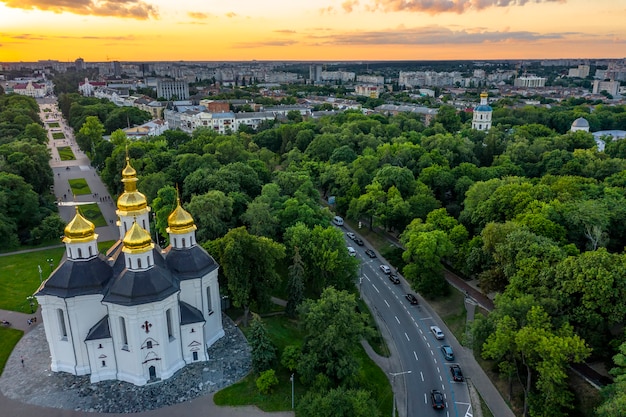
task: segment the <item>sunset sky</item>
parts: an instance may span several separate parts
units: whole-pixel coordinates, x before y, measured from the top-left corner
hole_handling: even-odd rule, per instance
[[[232,60],[404,60],[562,58],[626,58],[626,0],[347,0],[343,1],[259,0],[0,0],[0,61],[35,61],[45,59],[72,61],[81,56],[85,61]]]

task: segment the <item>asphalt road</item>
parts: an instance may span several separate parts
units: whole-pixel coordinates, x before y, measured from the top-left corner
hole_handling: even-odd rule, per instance
[[[388,371],[396,396],[396,403],[400,416],[413,417],[445,416],[450,417],[468,417],[473,416],[468,389],[465,383],[451,381],[450,365],[457,362],[446,362],[440,350],[441,344],[450,344],[456,352],[461,351],[454,348],[458,344],[452,335],[448,334],[442,321],[425,306],[419,305],[411,305],[405,297],[410,285],[401,277],[401,284],[394,284],[379,266],[388,263],[378,255],[376,259],[365,255],[366,246],[359,246],[346,237],[346,244],[355,248],[357,257],[362,261],[360,288],[361,294],[368,302],[379,323],[383,322],[392,342],[392,366]],[[431,404],[430,395],[431,389],[437,389],[444,395],[446,406],[444,410],[434,410]],[[429,327],[437,324],[444,332],[445,336],[444,340],[436,340]]]

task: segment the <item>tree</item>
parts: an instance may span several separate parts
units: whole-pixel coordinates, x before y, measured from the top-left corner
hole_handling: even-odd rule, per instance
[[[603,388],[602,392],[605,399],[601,405],[596,409],[597,417],[622,417],[626,412],[626,342],[623,342],[619,347],[618,353],[613,357],[613,361],[616,366],[609,371],[614,377],[614,382]]]
[[[227,232],[232,220],[233,202],[231,198],[227,196],[221,191],[213,190],[201,195],[194,195],[189,203],[186,207],[198,225],[198,229],[197,238],[199,242],[216,239],[222,236]]]
[[[290,317],[295,317],[297,312],[297,307],[300,305],[304,298],[304,284],[305,274],[304,265],[297,246],[294,249],[293,263],[289,268],[287,289],[288,295],[288,299],[286,307],[286,314]]]
[[[104,127],[97,116],[88,116],[78,132],[76,136],[76,140],[81,150],[85,152],[93,153],[98,145],[102,140],[102,136],[105,132]]]
[[[33,243],[37,244],[43,241],[50,240],[56,240],[63,235],[65,223],[58,214],[54,213],[43,219],[40,225],[36,227],[31,231],[31,235]]]
[[[294,371],[297,367],[300,358],[301,352],[301,347],[296,345],[289,345],[284,348],[281,357],[281,365],[290,371]]]
[[[268,370],[261,372],[261,374],[256,380],[256,384],[257,388],[261,394],[268,395],[266,394],[271,394],[274,388],[279,382],[274,369],[268,369]]]
[[[227,286],[232,295],[233,305],[244,308],[244,326],[247,326],[250,307],[253,303],[262,308],[268,306],[271,292],[278,285],[280,278],[276,270],[276,264],[284,258],[285,254],[284,246],[267,238],[250,235],[244,226],[231,230],[223,237],[216,240],[213,246],[217,255],[227,282]]]
[[[357,312],[356,296],[345,291],[339,291],[330,286],[323,291],[319,300],[307,300],[300,306],[299,310],[305,335],[302,353],[298,367],[299,374],[305,384],[311,385],[318,381],[328,381],[333,386],[344,383],[353,379],[357,373],[359,365],[354,352],[360,348],[359,340],[368,332],[365,315]]]
[[[483,346],[482,357],[489,359],[494,359],[503,364],[500,369],[509,372],[512,366],[518,369],[518,375],[523,376],[519,371],[525,371],[525,382],[520,380],[524,389],[524,402],[523,415],[537,417],[554,417],[566,415],[565,409],[572,407],[572,396],[567,387],[567,368],[570,363],[580,363],[590,354],[590,350],[579,336],[575,334],[570,326],[566,324],[558,329],[554,328],[547,313],[539,306],[532,306],[522,322],[508,315],[501,316],[495,326],[495,330],[487,339]]]
[[[270,369],[276,361],[276,348],[269,336],[260,316],[254,315],[248,339],[248,341],[251,347],[251,357],[253,369],[260,374]]]
[[[433,225],[425,224],[419,219],[415,219],[407,228],[401,237],[401,241],[406,249],[402,258],[408,263],[403,272],[404,276],[409,280],[416,291],[430,297],[445,295],[448,290],[447,284],[443,276],[442,258],[452,254],[454,249],[452,243],[445,232],[440,230],[433,230]]]
[[[370,392],[365,390],[348,389],[339,387],[326,392],[321,392],[309,391],[299,402],[297,409],[297,415],[300,417],[379,417],[380,413]]]
[[[440,123],[447,132],[452,133],[456,133],[461,127],[461,119],[456,109],[452,106],[446,105],[442,105],[438,110],[436,115],[433,119],[431,126],[433,126],[437,123]]]

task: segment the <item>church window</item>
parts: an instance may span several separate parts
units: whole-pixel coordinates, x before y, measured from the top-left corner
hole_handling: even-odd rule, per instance
[[[102,344],[99,344],[98,347],[98,349],[102,349],[103,348]]]
[[[106,367],[106,361],[103,360],[102,363],[102,367]]]
[[[177,247],[177,240],[178,239],[174,238],[174,247]]]
[[[212,304],[211,293],[211,288],[210,286],[206,288],[207,298],[207,316],[213,314]]]
[[[170,340],[173,340],[174,338],[173,333],[172,318],[171,309],[168,309],[166,312],[166,319],[168,336]]]
[[[81,258],[82,258],[82,252],[81,248],[78,248],[78,257]]]
[[[146,229],[146,226],[145,219],[142,219],[142,224],[144,229]]]
[[[184,248],[186,245],[185,238],[182,238],[182,247]]]
[[[153,346],[152,341],[147,341],[147,345],[146,343],[148,349],[152,349]]]
[[[148,265],[147,265],[148,267],[151,266],[151,258],[149,255],[147,258]]]
[[[93,254],[92,253],[92,247],[90,246],[88,248],[89,256],[90,258]]]
[[[120,329],[122,340],[122,349],[127,351],[129,350],[128,346],[128,342],[126,325],[124,317],[120,317]]]
[[[481,121],[483,119],[483,115],[481,113],[480,118]]]
[[[58,318],[59,324],[59,328],[62,341],[63,340],[67,340],[67,330],[65,320],[64,313],[62,309],[57,309]]]
[[[193,356],[193,360],[196,361],[198,360],[198,353],[194,351],[192,354]]]
[[[141,260],[139,257],[137,260],[139,270],[141,267],[142,269]]]
[[[478,126],[479,130],[482,130],[482,124],[479,124],[479,128]]]

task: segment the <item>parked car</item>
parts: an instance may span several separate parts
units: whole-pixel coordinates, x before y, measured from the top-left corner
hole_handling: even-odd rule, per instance
[[[350,239],[354,240],[356,236],[353,232],[347,232],[346,234]]]
[[[400,280],[397,275],[393,274],[390,274],[389,277],[390,281],[394,283],[395,284],[400,284]]]
[[[431,326],[430,325],[430,329],[433,334],[435,337],[435,338],[439,340],[444,339],[444,334],[438,326],[433,326],[435,325]]]
[[[453,349],[448,345],[442,345],[440,349],[441,349],[443,355],[446,360],[450,361],[454,360],[454,356]]]
[[[411,293],[407,293],[405,296],[410,303],[410,304],[415,305],[419,304],[418,303],[418,300],[416,296],[415,295]]]
[[[349,256],[354,257],[356,256],[356,250],[352,247],[348,246],[347,248],[349,255]]]
[[[357,245],[362,246],[364,245],[364,243],[362,239],[358,237],[355,237],[354,240]]]
[[[370,249],[367,249],[365,252],[367,256],[369,256],[371,258],[376,258],[376,255],[374,251]]]
[[[391,268],[389,266],[382,264],[379,266],[383,273],[388,275],[391,274]]]
[[[462,382],[464,379],[461,369],[459,365],[452,365],[450,369],[451,375],[452,375],[452,379],[457,382]]]
[[[444,409],[445,405],[444,406],[444,401],[443,394],[439,391],[435,389],[431,390],[431,403],[433,408],[438,409]]]

